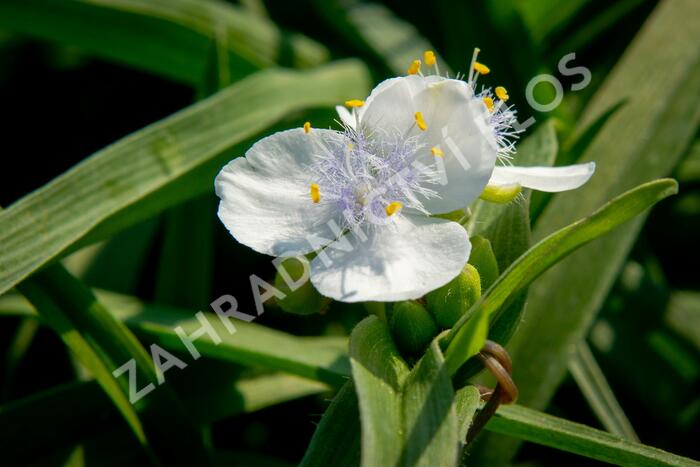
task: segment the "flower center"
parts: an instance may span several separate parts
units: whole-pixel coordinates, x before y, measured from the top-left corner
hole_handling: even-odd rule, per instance
[[[420,197],[430,198],[437,195],[428,185],[437,182],[437,175],[420,164],[415,164],[416,159],[424,152],[431,154],[431,150],[421,143],[419,135],[409,136],[399,131],[367,133],[348,128],[343,132],[338,132],[317,155],[309,170],[313,178],[311,197],[314,202],[318,199],[330,204],[342,214],[346,222],[344,227],[353,228],[366,223],[385,219],[409,208],[425,212]]]

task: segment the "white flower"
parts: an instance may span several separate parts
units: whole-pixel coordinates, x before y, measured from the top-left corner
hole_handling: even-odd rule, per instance
[[[495,167],[498,159],[507,160],[512,150],[514,112],[505,105],[506,91],[498,87],[496,104],[488,91],[474,93],[477,73],[471,73],[468,81],[419,74],[414,61],[409,76],[386,80],[377,86],[366,101],[350,101],[338,109],[345,131],[313,129],[308,122],[301,128],[279,132],[256,143],[243,157],[232,160],[216,178],[216,191],[221,200],[218,216],[236,239],[259,252],[275,256],[302,255],[317,251],[311,263],[311,281],[321,294],[343,301],[393,301],[418,298],[450,281],[465,266],[471,247],[467,233],[460,224],[429,216],[463,208],[480,195],[488,183],[499,185],[516,184],[552,192],[577,187],[589,178],[593,167],[545,168]],[[484,73],[484,66],[473,62],[472,68]]]

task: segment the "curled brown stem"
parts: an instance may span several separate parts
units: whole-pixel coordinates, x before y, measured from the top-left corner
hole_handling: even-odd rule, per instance
[[[492,390],[482,386],[477,386],[483,399],[487,401],[486,405],[482,408],[474,419],[467,434],[466,443],[469,444],[488,422],[495,413],[500,404],[509,404],[514,402],[518,396],[518,389],[512,378],[512,361],[506,350],[498,344],[492,341],[487,340],[477,357],[483,364],[485,368],[493,374],[497,382],[496,387]]]

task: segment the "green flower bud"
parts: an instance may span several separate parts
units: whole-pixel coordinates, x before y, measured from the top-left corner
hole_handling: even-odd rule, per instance
[[[446,285],[426,295],[428,308],[434,317],[438,325],[443,328],[451,328],[468,309],[480,298],[481,292],[481,288],[480,275],[474,266],[467,264],[461,273]]]
[[[277,266],[277,272],[274,283],[275,287],[285,294],[285,298],[276,300],[279,307],[286,312],[303,315],[318,313],[324,310],[331,300],[319,294],[308,279],[308,262],[303,258],[290,257],[283,259]],[[287,277],[284,276],[286,272]]]
[[[390,324],[391,331],[395,342],[399,350],[404,353],[416,356],[421,354],[425,350],[432,340],[438,333],[437,326],[430,315],[420,303],[413,301],[403,301],[395,304],[393,308],[393,313]]]
[[[480,276],[482,290],[487,290],[495,281],[499,275],[499,271],[498,264],[489,240],[480,236],[474,236],[470,238],[472,248],[468,262],[476,268]]]

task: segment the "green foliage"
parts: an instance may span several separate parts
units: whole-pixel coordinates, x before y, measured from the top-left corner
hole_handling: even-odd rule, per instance
[[[468,263],[461,272],[452,280],[447,284],[427,294],[426,299],[428,308],[441,328],[451,328],[461,317],[481,296],[481,282],[480,275],[476,268]]]
[[[356,326],[351,337],[350,354],[362,423],[362,465],[432,465],[447,466],[454,465],[458,459],[459,433],[456,411],[453,404],[454,393],[439,347],[435,341],[428,351],[411,371],[396,350],[386,325],[375,317],[369,317]]]
[[[424,352],[428,345],[438,333],[438,329],[433,319],[423,306],[419,303],[414,301],[405,301],[394,304],[390,324],[391,332],[397,346],[402,353],[409,355],[420,355]]]
[[[510,406],[501,408],[487,428],[492,431],[540,443],[586,456],[595,459],[627,466],[698,466],[697,462],[653,448],[626,441],[611,434],[592,429],[583,425],[564,420],[520,406]]]
[[[189,108],[126,138],[101,151],[44,187],[32,193],[0,213],[0,239],[5,247],[0,254],[3,267],[0,271],[0,292],[5,291],[34,271],[71,247],[106,237],[163,209],[212,189],[213,176],[223,163],[246,149],[235,146],[262,131],[292,111],[316,106],[329,105],[354,95],[363,94],[368,86],[363,66],[356,62],[343,62],[304,72],[277,70],[263,71],[240,82]],[[48,238],[34,234],[38,227]],[[37,226],[34,219],[46,219]],[[49,211],[56,214],[47,218]]]
[[[469,260],[469,264],[473,265],[479,275],[481,288],[486,291],[499,276],[499,271],[495,256],[489,240],[481,236],[473,236],[470,240],[472,245],[472,249]]]
[[[698,273],[675,266],[692,260],[700,230],[699,160],[700,6],[693,0],[597,2],[552,0],[393,2],[318,0],[306,5],[256,0],[6,0],[0,3],[0,87],[9,133],[24,125],[30,136],[21,148],[7,150],[6,184],[25,177],[8,158],[32,160],[32,177],[0,217],[0,339],[6,339],[0,385],[0,437],[3,441],[2,465],[295,465],[301,458],[304,466],[561,464],[563,451],[620,466],[699,465],[696,461],[638,443],[637,434],[655,446],[697,457],[696,435],[700,420],[700,329]],[[513,163],[522,166],[558,166],[595,160],[597,172],[586,186],[568,193],[488,192],[470,206],[439,217],[463,224],[472,241],[469,264],[454,280],[417,301],[359,306],[331,302],[307,283],[295,290],[266,258],[236,244],[217,220],[212,178],[224,163],[244,153],[259,137],[311,120],[317,129],[332,125],[334,105],[369,94],[372,82],[405,72],[411,61],[434,49],[441,73],[466,70],[474,46],[493,72],[478,83],[506,86],[522,123],[532,116],[538,123],[520,135]],[[467,431],[483,404],[473,377],[484,368],[476,357],[487,338],[508,346],[522,405],[501,406],[474,444],[464,446]],[[90,90],[106,69],[148,109],[151,97],[136,84],[148,79],[182,93],[182,110],[139,129],[178,107],[153,115],[139,105],[126,116],[110,108],[109,89]],[[254,310],[248,275],[254,272],[287,295],[270,302],[255,323],[227,320],[205,310],[218,294],[236,294],[242,312]],[[35,114],[68,105],[81,109],[110,136],[61,131],[21,120],[26,107]],[[566,92],[562,104],[549,114],[528,107],[525,85],[540,72],[560,78]],[[591,69],[593,81],[582,90],[569,90],[578,77],[565,75],[558,61],[574,50],[577,64]],[[132,405],[128,375],[115,377],[113,371],[132,359],[138,388],[153,384],[154,392]],[[155,367],[152,352],[156,346],[183,363],[164,372]],[[196,338],[197,358],[181,338],[200,330],[204,319],[214,332]],[[56,165],[42,163],[33,141],[48,140]],[[522,440],[558,450],[558,455],[532,446],[527,457],[515,458]],[[671,174],[679,179],[681,196],[661,202],[645,225],[646,210],[679,189]],[[300,262],[283,262],[293,281],[304,274]],[[554,98],[552,90],[538,85],[534,94],[540,103]],[[570,421],[596,417],[606,432]],[[308,421],[279,427],[292,411]],[[76,81],[75,95],[63,96],[65,83]],[[336,391],[328,408],[318,395]],[[308,414],[320,420],[312,437]],[[578,389],[589,407],[569,395]],[[107,103],[106,116],[94,111]]]
[[[0,5],[0,27],[77,47],[102,57],[160,74],[172,79],[198,85],[205,76],[212,56],[220,60],[216,48],[223,48],[228,72],[240,78],[258,69],[279,63],[304,67],[315,66],[327,60],[328,52],[323,46],[301,35],[284,33],[272,22],[224,2],[188,0],[97,0],[56,2],[39,0],[7,0]]]
[[[285,294],[285,298],[276,300],[277,305],[286,312],[303,315],[322,312],[328,305],[331,300],[320,295],[308,280],[308,262],[306,265],[297,259],[291,258],[283,260],[280,265],[289,277],[285,279],[279,270],[276,274],[274,286]],[[307,280],[302,285],[292,289],[287,281],[290,281],[295,284],[306,276]]]
[[[699,4],[691,1],[663,2],[609,76],[606,83],[583,115],[579,128],[583,129],[621,101],[627,102],[609,120],[585,151],[582,160],[596,160],[596,174],[586,186],[575,192],[559,195],[548,205],[535,225],[534,238],[542,238],[569,222],[586,214],[606,200],[640,183],[669,174],[696,133],[700,119],[697,93],[689,98],[686,91],[700,86],[700,71],[698,51],[694,44],[700,40],[699,29],[691,27],[683,33],[676,26],[691,16],[697,21]],[[529,315],[522,325],[510,348],[516,361],[521,362],[515,369],[515,377],[522,380],[520,402],[539,408],[544,407],[565,374],[567,366],[566,350],[584,337],[635,239],[643,222],[643,217],[577,253],[554,268],[536,283],[529,296]],[[547,336],[547,345],[533,350],[530,342]],[[654,135],[649,140],[639,135]],[[566,310],[554,314],[551,310]],[[642,75],[644,86],[639,86]]]
[[[447,337],[449,346],[446,352],[446,364],[451,373],[455,372],[461,364],[474,354],[473,350],[481,348],[483,341],[475,347],[473,340],[473,332],[469,324],[473,317],[479,321],[498,311],[540,275],[562,258],[576,249],[640,214],[660,200],[677,192],[677,183],[673,180],[667,179],[644,184],[617,197],[591,215],[555,232],[534,246],[507,269],[484,295],[459,321],[452,329]]]

